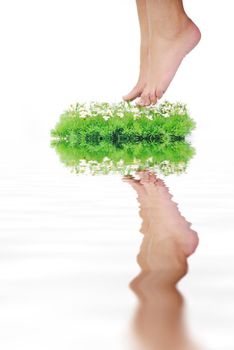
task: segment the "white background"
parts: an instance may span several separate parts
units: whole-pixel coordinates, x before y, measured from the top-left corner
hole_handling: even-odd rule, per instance
[[[49,145],[49,133],[63,110],[75,101],[119,101],[135,84],[138,72],[139,31],[134,0],[21,1],[0,1],[0,120],[1,187],[0,278],[0,342],[2,350],[15,349],[92,349],[94,345],[101,349],[124,349],[122,337],[133,314],[136,300],[126,287],[139,270],[134,260],[140,245],[139,226],[135,193],[117,177],[77,178],[61,165]],[[187,103],[197,126],[192,138],[198,152],[186,176],[168,178],[167,182],[182,212],[192,223],[200,235],[200,245],[197,253],[191,259],[190,273],[180,285],[188,305],[188,326],[195,339],[206,349],[229,350],[234,348],[232,326],[234,319],[233,240],[233,117],[233,33],[233,20],[234,6],[232,0],[216,1],[188,1],[184,2],[188,13],[201,29],[202,39],[199,45],[184,61],[165,98],[174,101],[179,100]]]

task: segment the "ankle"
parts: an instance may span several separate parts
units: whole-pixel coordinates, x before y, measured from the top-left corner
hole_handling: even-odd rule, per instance
[[[181,14],[176,16],[171,20],[158,23],[157,23],[151,28],[150,39],[154,40],[155,36],[163,38],[167,40],[173,40],[177,38],[187,30],[192,24],[194,25],[191,19],[184,13]]]

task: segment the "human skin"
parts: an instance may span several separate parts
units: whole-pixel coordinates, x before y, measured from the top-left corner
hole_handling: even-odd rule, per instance
[[[176,285],[181,278],[186,274],[188,269],[187,260],[188,256],[194,252],[198,244],[198,240],[197,233],[191,229],[191,224],[186,221],[179,211],[163,181],[157,178],[155,174],[146,171],[140,173],[139,181],[132,177],[125,177],[124,181],[129,183],[137,193],[137,198],[140,205],[140,215],[142,219],[141,233],[143,234],[143,239],[137,260],[141,269],[140,274],[131,283],[131,288],[139,298],[139,306],[134,321],[134,328],[136,336],[138,340],[138,349],[151,350],[194,350],[195,348],[190,340],[185,328],[183,317],[183,297],[177,289]]]
[[[134,100],[135,98],[140,96],[144,89],[146,85],[147,79],[148,67],[149,61],[148,63],[149,51],[149,26],[147,12],[146,4],[146,0],[136,0],[136,1],[138,16],[140,31],[140,67],[138,80],[131,92],[124,96],[123,97],[124,100],[129,101]]]
[[[200,40],[201,36],[200,30],[188,16],[184,9],[182,0],[136,0],[137,5],[141,36],[140,63],[140,71],[138,80],[136,85],[131,92],[122,98],[126,101],[130,101],[140,97],[136,104],[142,106],[154,105],[163,95],[169,86],[185,56],[197,45]]]

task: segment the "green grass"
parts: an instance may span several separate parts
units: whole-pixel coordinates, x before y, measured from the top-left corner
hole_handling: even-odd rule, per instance
[[[72,106],[60,116],[60,120],[51,132],[52,144],[59,156],[62,163],[71,168],[74,173],[106,174],[110,173],[131,174],[136,171],[148,169],[162,173],[166,175],[184,172],[195,151],[185,139],[195,127],[195,123],[189,116],[186,105],[179,103],[174,104],[167,101],[156,107],[137,107],[125,102],[113,104],[92,102],[88,104],[76,104]]]
[[[178,174],[184,172],[190,159],[194,156],[195,150],[188,142],[180,141],[167,144],[147,143],[148,142],[134,143],[127,143],[117,147],[114,145],[106,142],[102,142],[95,145],[91,144],[71,146],[67,142],[55,141],[52,144],[60,158],[60,160],[65,166],[70,167],[72,171],[78,174],[83,173],[88,173],[94,175],[100,174],[117,173],[124,175],[128,175],[140,170],[150,169],[161,173],[167,175],[174,173]]]
[[[182,140],[195,128],[195,123],[189,116],[186,106],[180,103],[173,104],[166,101],[157,107],[135,107],[129,103],[123,102],[115,104],[102,103],[78,104],[72,106],[60,116],[60,120],[51,132],[51,136],[56,139],[66,142],[72,146],[77,144],[98,143],[105,141],[111,143],[136,143],[144,141],[150,142],[167,143]]]

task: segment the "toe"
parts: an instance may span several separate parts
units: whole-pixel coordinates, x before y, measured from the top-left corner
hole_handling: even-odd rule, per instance
[[[141,95],[142,91],[143,90],[139,88],[141,87],[137,87],[137,86],[133,88],[129,94],[123,96],[123,100],[126,101],[132,101]]]
[[[149,175],[149,180],[150,182],[155,184],[156,180],[157,182],[157,177],[156,173],[152,172],[150,172]]]
[[[158,102],[157,101],[156,91],[152,92],[150,94],[150,100],[152,105],[154,105]]]
[[[147,182],[149,182],[150,174],[151,173],[147,170],[143,171],[139,171],[138,174],[140,178],[140,183],[143,184]]]
[[[156,93],[157,99],[161,99],[165,91],[162,87],[158,87],[156,91]]]
[[[147,92],[143,92],[141,95],[140,99],[138,103],[139,105],[144,106],[149,106],[151,103],[150,98],[150,94]]]

